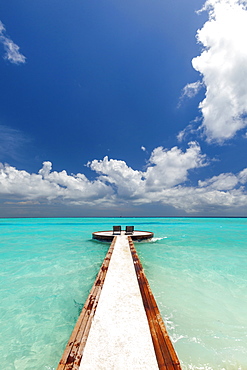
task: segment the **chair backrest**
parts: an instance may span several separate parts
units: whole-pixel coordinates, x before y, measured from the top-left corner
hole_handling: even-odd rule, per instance
[[[125,234],[133,234],[134,230],[134,226],[126,226]]]
[[[113,226],[113,234],[121,234],[121,226]]]

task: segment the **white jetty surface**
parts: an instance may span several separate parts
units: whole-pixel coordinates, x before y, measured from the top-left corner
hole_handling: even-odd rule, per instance
[[[98,304],[92,324],[83,353],[79,369],[84,370],[112,369],[125,370],[141,369],[156,370],[158,367],[149,327],[138,284],[132,258],[129,247],[127,236],[121,234],[117,238]]]

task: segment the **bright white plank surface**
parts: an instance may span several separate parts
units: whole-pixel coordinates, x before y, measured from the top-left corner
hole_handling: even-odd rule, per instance
[[[111,259],[109,267],[91,328],[84,351],[80,366],[80,370],[104,369],[111,370],[111,369],[136,370],[140,369],[157,370],[158,367],[149,328],[136,276],[127,238],[124,234],[117,237],[117,239]]]

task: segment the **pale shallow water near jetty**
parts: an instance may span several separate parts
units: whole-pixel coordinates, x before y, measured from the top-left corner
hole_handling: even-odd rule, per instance
[[[134,225],[136,229],[155,232],[155,238],[150,242],[135,243],[138,253],[181,362],[183,369],[208,369],[247,370],[247,271],[246,267],[247,253],[247,219],[157,218],[75,218],[66,219],[0,219],[1,238],[0,245],[1,268],[0,273],[0,303],[1,331],[0,348],[2,368],[6,370],[50,370],[56,368],[58,362],[110,244],[91,241],[91,233],[100,230],[109,230],[114,225]]]

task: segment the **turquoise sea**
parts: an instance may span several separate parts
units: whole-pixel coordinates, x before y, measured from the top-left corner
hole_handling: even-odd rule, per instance
[[[5,370],[48,370],[55,369],[108,248],[109,244],[91,240],[91,232],[111,229],[113,224],[132,225],[137,229],[155,232],[155,238],[150,242],[135,243],[140,258],[184,370],[193,369],[207,370],[212,369],[247,370],[247,219],[240,218],[51,218],[44,219],[0,219],[0,264],[0,312],[1,334],[0,342],[1,368]]]

